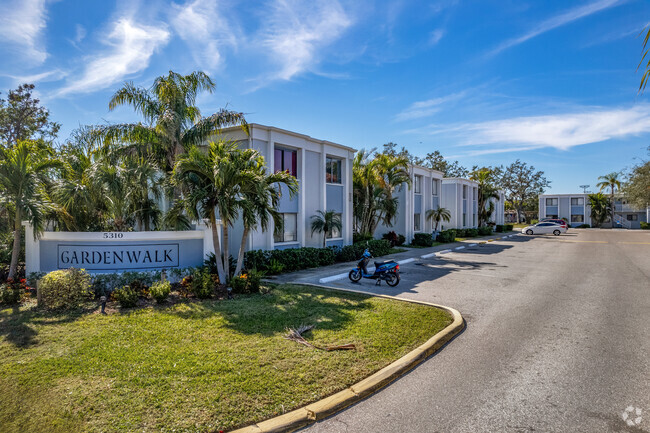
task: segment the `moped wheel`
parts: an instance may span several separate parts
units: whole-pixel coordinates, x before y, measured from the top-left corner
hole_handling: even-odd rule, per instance
[[[386,281],[386,282],[389,286],[393,287],[399,284],[400,280],[399,274],[393,272],[391,273],[390,273]]]
[[[354,269],[349,272],[349,278],[352,282],[356,282],[360,281],[362,277],[361,272],[359,269]]]

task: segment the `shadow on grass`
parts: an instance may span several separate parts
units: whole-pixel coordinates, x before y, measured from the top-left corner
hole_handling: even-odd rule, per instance
[[[14,346],[20,348],[30,348],[38,343],[37,338],[38,332],[33,326],[50,325],[55,325],[72,322],[91,311],[87,309],[68,312],[47,312],[33,308],[21,311],[18,305],[14,305],[11,309],[0,310],[0,337],[4,336],[7,341]]]
[[[366,295],[356,294],[335,294],[326,291],[284,286],[274,288],[268,294],[242,295],[233,300],[211,301],[194,304],[189,309],[171,309],[166,312],[187,319],[203,319],[217,314],[224,318],[225,327],[244,334],[267,336],[283,333],[288,328],[303,325],[316,325],[317,329],[328,330],[341,329],[354,320],[356,313],[373,308]]]

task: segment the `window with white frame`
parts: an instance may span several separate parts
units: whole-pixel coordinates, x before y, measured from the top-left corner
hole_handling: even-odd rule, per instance
[[[297,241],[297,213],[283,213],[280,214],[282,221],[282,227],[274,233],[274,242],[278,243],[287,242],[293,242]]]
[[[422,176],[415,175],[414,178],[414,190],[415,194],[421,194],[421,188]]]
[[[284,171],[288,172],[291,176],[297,177],[297,152],[293,150],[276,147],[274,150],[274,172],[280,172]]]
[[[336,158],[326,157],[326,182],[329,183],[342,184],[342,179],[341,175],[342,171],[342,160]]]
[[[327,234],[327,238],[329,239],[333,239],[340,238],[342,237],[341,232],[341,231],[335,228],[332,228]],[[336,213],[338,214],[335,214],[342,223],[342,214],[340,213]]]
[[[629,214],[626,217],[628,222],[629,221],[637,221],[638,219],[638,215],[636,214]]]
[[[415,213],[414,216],[414,231],[418,232],[421,231],[421,214],[419,213]]]
[[[557,206],[558,204],[558,198],[546,198],[546,206]]]
[[[578,214],[572,214],[571,217],[571,223],[584,223],[584,215]]]
[[[433,196],[437,196],[438,194],[438,182],[436,179],[432,179],[432,194]]]
[[[584,204],[584,198],[582,197],[578,197],[580,198],[571,198],[571,206],[583,206]]]

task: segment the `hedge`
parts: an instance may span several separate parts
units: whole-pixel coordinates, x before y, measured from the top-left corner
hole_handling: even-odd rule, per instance
[[[433,244],[433,238],[431,234],[427,233],[415,233],[414,236],[412,243],[415,246],[427,247],[431,247]]]
[[[483,226],[478,228],[478,234],[481,236],[488,236],[492,234],[492,227],[488,226]]]
[[[640,228],[646,230],[650,230],[650,223],[641,221],[640,224]]]
[[[452,229],[448,229],[443,231],[438,234],[437,241],[443,243],[445,243],[454,242],[456,235],[456,230]]]

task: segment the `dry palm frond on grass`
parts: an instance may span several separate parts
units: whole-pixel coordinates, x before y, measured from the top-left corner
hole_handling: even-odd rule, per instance
[[[305,339],[302,334],[303,334],[313,329],[315,327],[312,325],[302,325],[295,329],[293,328],[287,328],[287,334],[283,337],[286,339],[297,342],[297,343],[320,350],[330,351],[339,350],[352,350],[356,349],[355,344],[347,344],[335,346],[321,347],[312,344]]]

